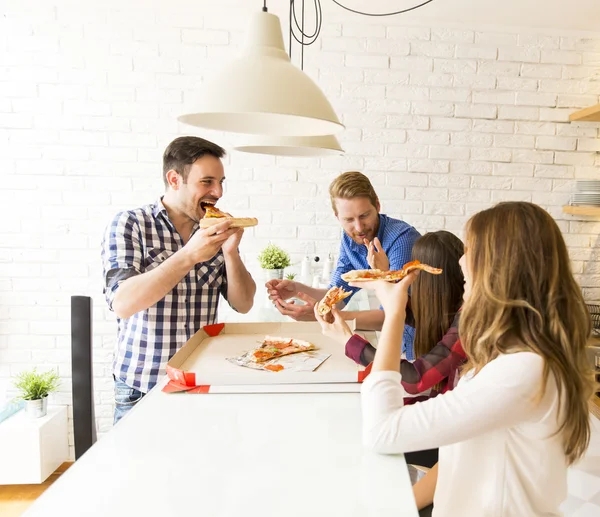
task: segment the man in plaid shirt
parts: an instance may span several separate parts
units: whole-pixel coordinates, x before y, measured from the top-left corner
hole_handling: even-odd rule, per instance
[[[215,204],[222,196],[225,177],[221,159],[226,152],[219,146],[198,137],[179,137],[169,144],[163,155],[163,178],[166,191],[156,202],[139,208],[118,213],[107,227],[102,245],[102,258],[105,283],[104,292],[109,308],[117,314],[118,334],[113,369],[115,384],[115,423],[156,384],[165,371],[167,362],[198,329],[216,322],[219,295],[223,295],[235,311],[247,313],[252,307],[256,286],[241,260],[238,249],[244,230],[231,228],[228,220],[203,230],[198,227],[205,212],[200,203]]]
[[[348,271],[372,268],[397,270],[410,261],[413,244],[420,236],[419,232],[406,222],[392,218],[380,213],[380,203],[373,187],[367,176],[359,172],[344,172],[334,180],[329,189],[332,208],[343,229],[342,241],[337,266],[331,277],[330,287],[335,286],[342,287],[347,291],[357,292],[358,288],[350,287],[340,276]],[[266,285],[270,297],[280,312],[297,320],[309,321],[314,319],[314,303],[325,295],[327,289],[316,289],[298,282],[287,280],[270,280]],[[345,319],[356,319],[357,327],[366,330],[381,330],[385,313],[381,310],[359,311],[346,311],[342,313]],[[414,359],[413,352],[414,328],[407,325],[404,330],[403,349],[408,359]],[[297,297],[305,301],[307,305],[299,305],[284,301],[292,297]]]

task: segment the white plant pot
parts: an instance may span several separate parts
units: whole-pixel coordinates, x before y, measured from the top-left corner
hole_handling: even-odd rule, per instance
[[[25,400],[25,411],[28,416],[33,419],[42,417],[46,416],[47,412],[48,400],[48,396],[41,399],[31,400]]]
[[[283,279],[284,269],[263,269],[264,273],[265,281],[268,281],[274,279]]]

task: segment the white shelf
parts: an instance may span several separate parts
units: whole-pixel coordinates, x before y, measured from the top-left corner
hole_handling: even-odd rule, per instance
[[[44,482],[60,465],[69,459],[67,420],[67,406],[50,406],[48,410],[48,414],[43,418],[31,419],[23,409],[0,424],[0,485],[17,484],[36,484]]]

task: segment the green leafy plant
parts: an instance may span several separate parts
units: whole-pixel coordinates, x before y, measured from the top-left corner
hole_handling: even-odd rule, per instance
[[[274,244],[269,244],[266,248],[262,250],[258,256],[260,267],[264,269],[283,269],[291,264],[289,254]]]
[[[296,276],[296,274],[294,273],[290,273],[286,275],[285,278],[289,280],[294,280]]]
[[[13,385],[20,391],[16,399],[29,400],[37,400],[46,397],[48,394],[57,390],[60,384],[60,379],[57,372],[52,370],[42,373],[38,373],[36,368],[30,371],[24,371],[17,375]]]

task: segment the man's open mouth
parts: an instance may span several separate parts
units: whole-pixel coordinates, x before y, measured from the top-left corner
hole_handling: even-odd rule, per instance
[[[202,210],[206,210],[206,207],[211,206],[209,207],[214,207],[216,203],[212,202],[203,201],[200,204],[200,208],[201,206]]]

